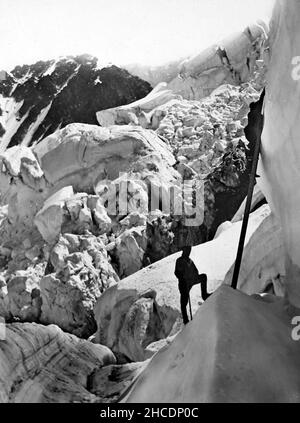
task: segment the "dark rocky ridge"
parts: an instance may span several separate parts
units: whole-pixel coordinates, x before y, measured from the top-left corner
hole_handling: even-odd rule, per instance
[[[10,140],[8,146],[20,144],[28,132],[30,127],[39,117],[42,110],[49,106],[48,112],[31,137],[29,145],[42,139],[56,130],[74,122],[97,124],[95,113],[100,110],[127,104],[142,98],[150,92],[151,88],[150,84],[131,74],[127,71],[116,66],[110,66],[101,69],[97,68],[97,58],[87,55],[73,57],[69,56],[56,61],[52,60],[46,62],[40,61],[32,65],[17,66],[7,77],[0,80],[0,93],[4,98],[13,97],[16,102],[24,101],[16,117],[19,122],[26,115],[26,117]],[[5,129],[2,125],[0,129],[0,136],[4,135]],[[0,115],[4,112],[0,110]]]

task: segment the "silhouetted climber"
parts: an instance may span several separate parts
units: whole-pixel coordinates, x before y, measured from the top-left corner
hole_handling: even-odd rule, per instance
[[[262,113],[264,100],[265,96],[265,89],[263,89],[259,100],[250,104],[250,110],[248,116],[248,123],[244,130],[245,135],[247,140],[253,145],[257,144],[258,137],[261,137],[264,125],[264,118]],[[261,177],[256,172],[255,177],[259,178]]]
[[[183,253],[181,257],[177,259],[176,264],[175,270],[175,274],[179,282],[178,288],[180,292],[181,298],[180,297],[181,310],[184,324],[187,324],[189,321],[186,308],[188,304],[189,300],[189,293],[192,287],[197,284],[200,284],[201,286],[202,297],[204,301],[212,294],[207,294],[207,274],[199,274],[197,268],[192,260],[190,259],[191,247],[187,246],[182,248]]]

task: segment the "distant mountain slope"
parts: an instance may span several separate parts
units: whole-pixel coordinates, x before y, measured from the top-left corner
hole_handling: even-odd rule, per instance
[[[130,103],[147,95],[151,89],[150,84],[131,74],[126,70],[113,66],[100,69],[97,66],[97,58],[87,55],[73,57],[69,56],[58,60],[40,61],[32,65],[18,66],[10,73],[1,72],[0,85],[0,151],[17,144],[30,145],[34,142],[38,141],[56,130],[74,122],[97,124],[96,111]]]

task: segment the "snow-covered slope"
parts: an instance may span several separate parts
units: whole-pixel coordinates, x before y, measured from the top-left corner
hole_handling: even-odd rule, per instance
[[[159,351],[123,397],[122,402],[171,403],[236,403],[253,403],[300,402],[300,379],[298,370],[300,365],[300,344],[292,339],[292,328],[289,317],[284,308],[282,299],[270,303],[250,297],[223,285],[200,309],[195,318],[175,339],[172,343]]]

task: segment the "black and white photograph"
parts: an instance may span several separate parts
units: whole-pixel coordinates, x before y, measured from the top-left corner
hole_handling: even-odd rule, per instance
[[[76,414],[81,406],[95,415],[81,414],[88,422],[156,420],[201,421],[207,404],[277,404],[300,403],[300,0],[0,0],[0,407],[40,404],[43,415],[47,415],[46,404],[61,404]]]

